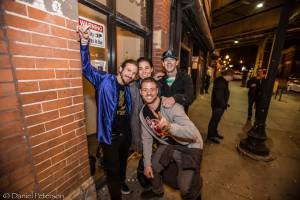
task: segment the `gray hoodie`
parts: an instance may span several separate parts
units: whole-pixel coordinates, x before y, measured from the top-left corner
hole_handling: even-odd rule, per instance
[[[189,148],[196,148],[203,149],[203,142],[202,137],[199,131],[193,123],[188,117],[185,112],[183,107],[179,104],[175,103],[174,107],[168,108],[161,106],[160,111],[161,115],[167,119],[170,123],[170,127],[169,132],[173,137],[175,141],[183,145],[185,145]],[[153,141],[154,137],[159,143],[167,145],[169,144],[156,135],[156,134],[147,124],[145,119],[143,115],[143,108],[147,105],[144,105],[140,112],[140,118],[142,126],[142,142],[143,146],[144,164],[146,166],[151,166],[152,147]]]

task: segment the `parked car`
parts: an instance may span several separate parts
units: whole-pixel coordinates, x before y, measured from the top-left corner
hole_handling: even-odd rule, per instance
[[[233,75],[233,79],[236,80],[242,80],[242,72],[235,70]]]
[[[288,77],[287,87],[287,91],[291,91],[300,92],[300,74],[292,74],[292,75]]]

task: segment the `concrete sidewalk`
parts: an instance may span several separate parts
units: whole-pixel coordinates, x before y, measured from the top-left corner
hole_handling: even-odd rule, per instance
[[[267,132],[268,138],[267,143],[276,159],[270,162],[256,161],[241,155],[237,152],[236,147],[241,138],[245,138],[246,134],[243,130],[247,117],[247,88],[240,88],[240,82],[230,82],[231,95],[229,102],[231,106],[225,113],[219,126],[219,130],[225,137],[221,144],[213,144],[209,142],[205,142],[201,173],[203,177],[202,200],[295,200],[300,199],[300,94],[284,94],[281,102],[272,99],[267,122]],[[205,141],[206,138],[207,126],[211,115],[210,102],[210,94],[197,98],[189,110],[189,116],[199,129]],[[131,159],[129,163],[127,177],[128,175],[129,186],[134,190],[132,194],[124,196],[124,199],[128,199],[133,200],[140,199],[139,195],[142,189],[136,180],[136,171],[137,159]],[[180,199],[179,192],[167,187],[163,199],[170,199],[175,200]],[[104,200],[109,199],[106,186],[98,192],[99,196],[98,199]]]

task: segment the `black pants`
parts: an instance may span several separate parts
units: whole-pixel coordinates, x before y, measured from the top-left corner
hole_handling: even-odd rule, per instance
[[[126,177],[126,173],[128,154],[131,141],[131,133],[129,132],[125,134],[115,135],[112,136],[112,141],[111,145],[106,144],[102,144],[103,154],[104,163],[107,177],[107,184],[111,198],[113,200],[120,200],[122,199],[121,194],[121,187],[123,182],[124,184]]]
[[[253,96],[249,95],[248,98],[248,120],[251,120],[252,116],[252,114],[253,106],[255,102],[255,98]]]
[[[216,137],[217,134],[218,136],[218,130],[217,132],[218,125],[225,110],[226,109],[220,108],[212,108],[212,116],[209,123],[208,128],[208,132],[207,137]]]

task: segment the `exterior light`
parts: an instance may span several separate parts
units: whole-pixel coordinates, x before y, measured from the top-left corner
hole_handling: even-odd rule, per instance
[[[235,44],[239,43],[239,41],[235,40],[234,42]]]
[[[243,60],[240,60],[241,65],[243,62]]]
[[[259,3],[255,6],[258,8],[260,8],[264,6],[263,2]]]
[[[226,55],[225,58],[228,59],[229,59],[229,55]]]

